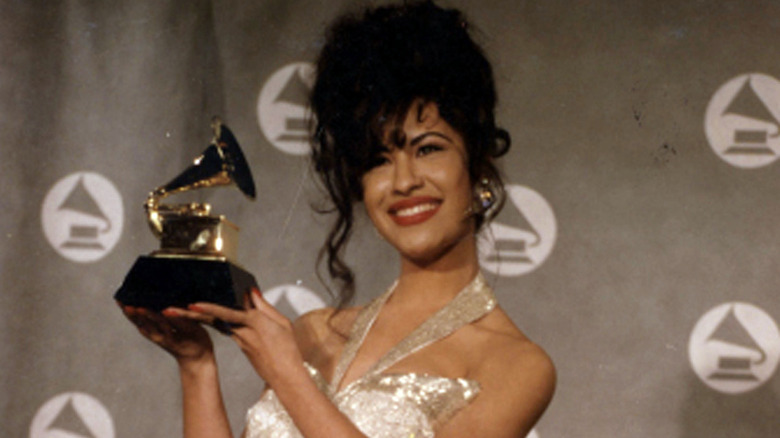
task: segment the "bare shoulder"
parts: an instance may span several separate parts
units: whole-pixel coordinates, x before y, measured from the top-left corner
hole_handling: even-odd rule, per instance
[[[469,353],[459,355],[472,358],[468,364],[468,378],[480,384],[480,393],[471,405],[462,410],[442,427],[437,436],[452,438],[479,436],[496,438],[526,436],[544,412],[552,399],[556,383],[556,375],[553,363],[545,351],[519,330],[505,312],[499,307],[481,319],[465,327],[460,348],[467,349]]]
[[[508,316],[499,308],[481,320],[474,324],[469,343],[478,354],[473,356],[479,358],[470,364],[469,378],[478,381],[482,389],[472,409],[468,410],[460,421],[455,421],[455,427],[459,424],[467,430],[481,417],[490,421],[482,424],[484,436],[504,436],[509,431],[515,432],[506,436],[525,436],[542,415],[552,399],[556,384],[556,372],[553,362],[547,353],[518,329]],[[489,432],[484,428],[495,429]]]
[[[556,379],[556,373],[554,365],[551,359],[544,349],[525,337],[502,336],[493,343],[492,351],[485,355],[481,365],[475,371],[480,377],[480,381],[485,383],[494,382],[496,388],[515,389],[517,396],[526,399],[532,395],[537,402],[547,404],[551,398],[555,387]]]
[[[543,348],[535,343],[519,330],[502,309],[498,308],[484,319],[475,324],[474,339],[479,341],[480,359],[472,368],[474,376],[484,383],[495,382],[496,387],[509,389],[513,388],[521,393],[529,391],[539,397],[539,402],[551,398],[555,386],[556,376],[554,364]]]

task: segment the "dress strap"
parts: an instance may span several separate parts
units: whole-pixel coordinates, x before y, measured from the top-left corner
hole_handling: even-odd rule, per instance
[[[447,304],[419,326],[375,363],[359,380],[380,373],[402,359],[449,335],[458,329],[482,317],[495,308],[496,300],[492,290],[487,284],[482,274],[479,274]],[[357,317],[334,374],[331,387],[335,393],[349,365],[352,361],[383,306],[396,287],[397,281],[388,291],[378,297],[363,309]]]
[[[330,385],[331,391],[335,393],[341,382],[349,366],[354,359],[358,350],[377,317],[379,312],[397,285],[397,279],[388,289],[387,291],[374,299],[359,312],[351,328],[349,337],[344,347],[337,364]]]

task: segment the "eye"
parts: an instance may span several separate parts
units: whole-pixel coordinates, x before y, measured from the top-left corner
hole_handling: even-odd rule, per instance
[[[434,144],[424,144],[426,145],[421,145],[417,150],[417,155],[420,156],[424,156],[439,151],[443,149],[441,146]]]

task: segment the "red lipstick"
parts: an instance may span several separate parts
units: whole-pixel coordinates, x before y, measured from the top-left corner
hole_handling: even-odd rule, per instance
[[[389,208],[389,212],[391,217],[396,224],[403,226],[415,225],[426,221],[436,214],[441,204],[441,200],[437,198],[424,196],[407,198],[392,204]]]

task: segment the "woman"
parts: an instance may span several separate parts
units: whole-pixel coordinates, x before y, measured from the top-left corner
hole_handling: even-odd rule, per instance
[[[245,310],[237,311],[202,302],[185,309],[170,308],[158,315],[139,309],[125,308],[125,312],[143,334],[170,352],[178,361],[183,391],[185,437],[227,437],[231,434],[222,402],[212,344],[201,324],[221,320],[234,324],[232,335],[268,388],[247,416],[246,437],[475,437],[518,437],[527,435],[550,401],[555,383],[554,367],[545,353],[523,335],[496,303],[479,270],[475,232],[500,208],[504,191],[492,159],[508,150],[509,136],[494,123],[495,92],[490,65],[468,34],[468,27],[458,11],[442,9],[428,1],[373,9],[358,17],[344,17],[332,27],[318,61],[311,106],[317,119],[312,158],[339,216],[323,250],[330,275],[341,282],[341,299],[337,308],[314,311],[291,323],[253,290]],[[344,307],[352,294],[352,273],[340,258],[352,227],[354,203],[361,202],[378,233],[399,252],[400,274],[394,285],[364,308]]]

